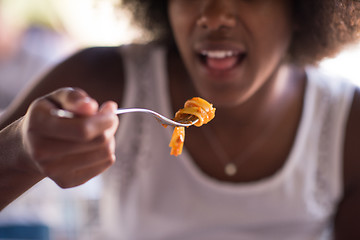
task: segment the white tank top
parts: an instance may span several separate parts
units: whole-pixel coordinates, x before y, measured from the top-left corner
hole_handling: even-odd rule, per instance
[[[111,194],[104,195],[104,227],[109,239],[145,240],[220,240],[294,240],[331,239],[332,222],[338,203],[342,196],[342,159],[344,131],[355,87],[346,82],[325,75],[316,69],[307,69],[308,79],[301,120],[293,147],[284,166],[269,178],[249,183],[234,183],[222,182],[206,175],[195,165],[186,149],[176,158],[169,155],[170,150],[168,146],[172,131],[170,127],[164,128],[151,117],[139,114],[132,114],[121,116],[117,140],[117,163],[109,170],[105,187]],[[166,53],[163,48],[152,45],[130,45],[119,48],[124,60],[126,75],[126,89],[122,107],[142,107],[149,108],[169,116],[175,115],[171,108],[166,70]]]

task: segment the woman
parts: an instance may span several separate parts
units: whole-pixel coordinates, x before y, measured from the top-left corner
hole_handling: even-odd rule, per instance
[[[120,204],[111,206],[111,217],[121,213],[113,225],[127,239],[331,239],[357,239],[360,234],[356,226],[360,214],[359,200],[360,166],[356,157],[360,154],[357,145],[360,99],[358,90],[347,82],[324,74],[315,69],[305,67],[333,54],[343,46],[357,41],[359,8],[358,3],[351,1],[299,1],[273,0],[269,1],[203,0],[196,1],[171,0],[167,1],[128,1],[142,14],[159,23],[158,28],[163,30],[161,37],[166,42],[126,46],[118,48],[96,48],[85,50],[67,60],[47,75],[10,109],[2,122],[1,143],[2,160],[1,175],[1,203],[3,207],[42,178],[49,177],[63,188],[78,186],[102,172],[115,162],[115,148],[118,162],[109,172],[109,189],[115,189]],[[155,121],[139,115],[127,115],[118,119],[113,113],[117,106],[151,108],[170,116],[192,96],[200,96],[211,102],[217,108],[215,120],[201,128],[190,127],[186,131],[185,152],[177,159],[171,159],[166,144],[170,138],[171,129],[164,129]],[[72,120],[51,116],[51,109],[62,108],[73,112],[78,116]],[[67,86],[81,89],[60,88]]]

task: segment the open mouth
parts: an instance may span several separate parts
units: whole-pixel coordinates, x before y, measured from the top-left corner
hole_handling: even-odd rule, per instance
[[[203,50],[198,53],[201,62],[206,66],[211,69],[219,71],[224,71],[231,70],[242,62],[246,56],[245,52],[236,51],[232,50]]]

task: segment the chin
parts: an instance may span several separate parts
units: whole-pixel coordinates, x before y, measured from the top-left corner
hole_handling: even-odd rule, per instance
[[[202,98],[206,99],[208,101],[214,105],[214,107],[222,107],[226,108],[235,107],[240,105],[247,101],[248,97],[245,95],[241,93],[237,92],[237,93],[225,91],[218,90],[216,91],[199,91]]]

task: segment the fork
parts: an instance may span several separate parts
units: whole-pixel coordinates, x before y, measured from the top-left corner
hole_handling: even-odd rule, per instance
[[[189,115],[184,118],[177,121],[172,120],[152,110],[141,108],[120,108],[115,111],[115,114],[119,115],[127,113],[145,113],[150,114],[158,120],[162,125],[166,125],[176,127],[188,127],[194,124],[198,121],[198,118],[192,115]],[[62,118],[74,118],[75,114],[72,112],[62,109],[52,109],[50,113],[52,114],[50,115],[56,116]]]

